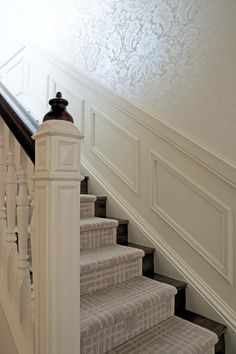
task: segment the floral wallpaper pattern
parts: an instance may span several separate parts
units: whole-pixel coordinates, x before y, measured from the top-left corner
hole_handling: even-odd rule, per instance
[[[102,1],[90,0],[82,0],[64,1],[58,0],[61,11],[61,17],[70,14],[64,26],[62,21],[55,24],[54,31],[56,38],[52,38],[51,45],[65,59],[82,68],[116,91],[134,100],[139,99],[145,90],[148,95],[144,101],[147,106],[147,99],[152,105],[153,98],[149,95],[155,87],[155,102],[171,90],[175,91],[177,86],[182,86],[184,78],[183,73],[187,70],[192,70],[195,64],[204,62],[213,44],[211,30],[199,22],[204,14],[204,6],[205,0],[109,0]]]
[[[232,135],[232,125],[236,128],[235,114],[236,110],[236,71],[235,67],[236,57],[236,20],[236,0],[57,0],[54,5],[58,9],[53,16],[53,10],[44,12],[36,40],[66,61],[87,72],[105,85],[143,108],[147,111],[191,135],[236,160],[231,152],[232,146],[224,147],[220,132],[235,140]],[[219,132],[215,136],[211,134],[211,125],[219,126]]]

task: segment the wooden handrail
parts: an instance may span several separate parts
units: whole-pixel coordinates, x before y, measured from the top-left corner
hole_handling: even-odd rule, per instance
[[[26,110],[0,81],[0,115],[7,125],[10,130],[24,150],[33,163],[35,163],[35,143],[32,136],[38,128],[38,124],[36,121]]]

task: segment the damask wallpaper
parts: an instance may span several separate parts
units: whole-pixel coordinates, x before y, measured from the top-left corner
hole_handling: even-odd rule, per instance
[[[49,1],[43,0],[32,7],[35,29],[30,35],[40,44],[69,63],[90,74],[105,85],[157,117],[210,147],[236,163],[235,149],[236,113],[236,0],[230,0],[53,0]]]

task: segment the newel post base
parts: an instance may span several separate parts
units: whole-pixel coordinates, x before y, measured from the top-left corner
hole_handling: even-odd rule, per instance
[[[80,350],[80,324],[79,308],[80,304],[80,229],[79,214],[80,206],[80,183],[82,179],[80,175],[80,146],[82,135],[79,130],[71,122],[55,120],[48,120],[43,123],[33,137],[36,142],[35,185],[35,234],[33,256],[35,260],[34,278],[35,302],[35,354],[78,354]]]

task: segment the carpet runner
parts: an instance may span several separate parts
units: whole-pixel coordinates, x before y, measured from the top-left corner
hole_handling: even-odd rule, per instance
[[[145,254],[141,250],[116,244],[116,229],[118,225],[116,220],[99,218],[94,216],[96,196],[91,195],[81,195],[80,205],[81,224],[80,228],[81,246],[80,258],[81,290],[81,310],[80,315],[81,327],[80,331],[81,345],[81,354],[166,354],[214,354],[214,347],[218,339],[214,333],[175,316],[174,315],[174,299],[176,292],[175,287],[142,276],[142,258]]]

